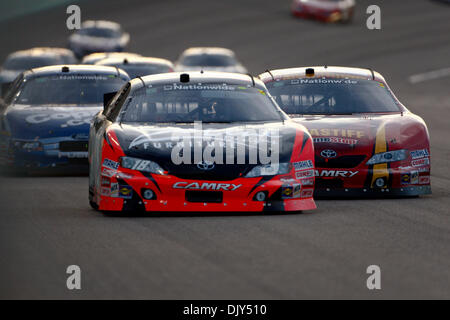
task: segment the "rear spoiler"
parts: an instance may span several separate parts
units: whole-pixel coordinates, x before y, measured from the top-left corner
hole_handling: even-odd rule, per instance
[[[109,104],[113,98],[117,93],[118,92],[109,92],[111,93],[107,93],[103,95],[103,106],[105,110],[106,108]]]

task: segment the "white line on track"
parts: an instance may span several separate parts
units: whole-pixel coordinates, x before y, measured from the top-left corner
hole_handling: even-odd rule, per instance
[[[444,68],[442,69],[436,70],[424,73],[413,75],[408,78],[409,82],[413,84],[414,84],[425,81],[432,80],[444,77],[450,76],[450,68]]]

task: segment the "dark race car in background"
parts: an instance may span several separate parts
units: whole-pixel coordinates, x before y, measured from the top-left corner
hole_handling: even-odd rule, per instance
[[[112,91],[116,91],[130,79],[126,73],[116,68],[95,66],[71,65],[57,66],[39,68],[24,72],[16,79],[1,106],[0,130],[1,164],[11,166],[17,169],[28,171],[60,167],[66,169],[69,164],[73,168],[78,167],[87,171],[87,146],[90,121],[96,113],[102,110],[103,100],[103,95]]]
[[[159,58],[147,57],[130,57],[126,58],[107,58],[99,61],[94,64],[96,65],[111,66],[119,68],[127,72],[131,79],[138,77],[155,74],[162,73],[173,72],[174,67],[172,62],[168,60]]]
[[[312,139],[303,126],[289,119],[272,99],[261,81],[245,75],[215,72],[192,72],[188,74],[170,73],[148,76],[132,80],[115,95],[103,111],[96,116],[90,130],[89,151],[90,170],[89,179],[89,200],[92,207],[102,211],[170,211],[175,212],[194,211],[221,212],[238,211],[296,211],[314,209],[313,191],[314,185],[314,156]],[[270,161],[264,158],[270,154]]]
[[[355,5],[355,0],[293,0],[291,7],[291,11],[294,16],[305,18],[311,18],[326,22],[350,22],[353,17]]]
[[[123,51],[128,44],[130,39],[129,34],[123,31],[120,25],[114,22],[101,20],[97,21],[87,21],[83,22],[81,29],[72,34],[69,39],[69,48],[80,58],[88,54],[98,52],[118,52]]]
[[[395,195],[413,196],[431,193],[430,180],[430,147],[428,130],[423,120],[403,106],[393,93],[382,76],[378,73],[369,69],[334,67],[311,67],[286,69],[267,71],[259,76],[282,109],[293,118],[307,127],[314,140],[316,167],[316,185],[315,194],[319,196]]]
[[[0,83],[7,86],[21,73],[26,70],[45,66],[63,64],[75,64],[77,61],[72,51],[64,48],[40,47],[17,51],[8,55],[1,68],[0,75]],[[2,92],[2,88],[0,86],[0,93]],[[7,94],[4,91],[2,95]]]

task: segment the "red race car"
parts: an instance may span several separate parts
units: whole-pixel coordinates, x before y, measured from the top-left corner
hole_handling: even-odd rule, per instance
[[[335,22],[339,21],[344,22],[348,22],[352,20],[355,6],[355,0],[293,0],[291,7],[291,11],[294,16],[305,18],[312,18],[326,22]]]
[[[209,211],[298,211],[316,208],[313,198],[314,178],[314,155],[312,139],[304,126],[291,120],[272,99],[262,81],[247,75],[217,72],[191,72],[187,73],[168,73],[133,79],[126,85],[107,103],[103,112],[98,114],[91,125],[89,145],[90,172],[89,179],[89,198],[91,206],[102,211]],[[105,95],[105,101],[109,100],[112,95]]]
[[[424,121],[401,104],[380,74],[370,69],[331,67],[323,67],[297,68],[267,71],[259,76],[282,109],[293,118],[306,126],[313,137],[315,149],[316,181],[315,196],[342,196],[377,195],[414,196],[431,193],[430,180],[430,147],[428,130]]]

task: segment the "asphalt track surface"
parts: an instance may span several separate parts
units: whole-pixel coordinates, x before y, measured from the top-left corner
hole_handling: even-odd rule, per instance
[[[330,25],[291,18],[289,11],[290,1],[257,0],[219,1],[202,0],[184,1],[130,1],[109,0],[81,2],[82,18],[102,18],[119,21],[131,35],[129,51],[173,59],[186,47],[199,45],[228,47],[234,50],[252,73],[257,74],[269,68],[327,64],[372,67],[384,75],[397,95],[408,108],[424,118],[430,130],[432,157],[432,195],[411,199],[347,200],[317,200],[318,210],[298,214],[274,215],[189,215],[130,217],[108,217],[92,210],[87,203],[88,187],[87,177],[0,177],[0,298],[79,298],[220,299],[381,298],[450,298],[450,76],[413,84],[409,83],[408,76],[450,67],[450,6],[427,0],[391,1],[359,1],[355,19],[351,25]],[[65,7],[61,7],[0,23],[0,59],[13,50],[40,45],[64,46],[69,32],[65,27]],[[367,5],[378,2],[382,9],[382,31],[369,31],[365,25]],[[82,291],[66,290],[66,267],[72,264],[80,265],[82,272]],[[380,265],[382,273],[382,290],[369,291],[366,287],[366,267],[373,264]]]

